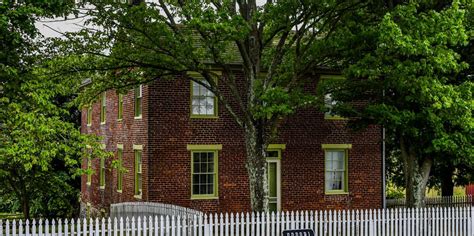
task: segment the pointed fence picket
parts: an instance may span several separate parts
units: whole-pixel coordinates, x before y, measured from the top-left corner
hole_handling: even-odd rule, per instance
[[[442,207],[438,208],[406,209],[380,209],[324,211],[306,211],[259,213],[224,213],[187,216],[178,215],[166,216],[148,216],[133,218],[60,219],[18,220],[0,220],[0,235],[11,236],[141,236],[147,235],[152,236],[211,236],[272,236],[281,235],[282,231],[288,229],[312,229],[319,236],[415,236],[474,236],[474,207]]]

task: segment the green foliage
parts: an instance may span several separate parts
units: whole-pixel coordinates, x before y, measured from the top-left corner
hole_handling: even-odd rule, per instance
[[[23,215],[20,213],[0,213],[0,219],[6,219],[4,220],[9,219],[7,220],[19,219],[23,218]]]
[[[71,217],[77,207],[78,189],[73,187],[76,177],[83,173],[80,169],[82,156],[87,145],[97,148],[93,156],[102,156],[107,155],[99,150],[98,138],[82,135],[75,125],[68,120],[69,113],[66,106],[59,102],[60,98],[71,96],[75,93],[78,87],[78,83],[61,77],[52,77],[49,72],[51,64],[49,59],[52,55],[42,54],[40,48],[45,46],[34,24],[37,17],[46,17],[57,16],[73,12],[74,1],[27,1],[17,4],[10,1],[4,1],[0,5],[0,67],[0,186],[1,198],[6,200],[2,206],[2,211],[22,211],[25,217],[29,218],[31,214],[37,217]]]
[[[344,49],[350,47],[355,50],[340,52],[345,58],[342,63],[348,67],[345,71],[348,81],[331,84],[326,87],[340,103],[335,110],[344,116],[353,118],[353,125],[379,124],[385,127],[394,152],[398,152],[398,157],[403,157],[403,153],[415,157],[418,165],[429,159],[439,162],[465,163],[472,165],[474,158],[473,134],[474,123],[472,112],[474,106],[472,94],[473,84],[468,62],[473,57],[464,53],[472,49],[473,29],[468,17],[472,8],[472,3],[462,4],[458,2],[416,2],[402,3],[394,7],[380,7],[381,11],[366,9],[359,14],[350,17],[334,38],[339,47]],[[355,21],[364,15],[370,20]],[[362,44],[353,47],[355,41]],[[364,106],[353,101],[361,101]]]
[[[389,199],[400,199],[405,197],[405,192],[403,188],[395,185],[395,184],[389,182],[386,187],[386,198]]]

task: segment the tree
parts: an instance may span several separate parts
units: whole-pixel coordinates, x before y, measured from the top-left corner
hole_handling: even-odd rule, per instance
[[[387,130],[388,140],[392,140],[402,160],[408,207],[419,207],[424,205],[425,190],[433,163],[438,162],[456,163],[460,160],[471,164],[474,159],[473,144],[472,92],[473,86],[472,77],[467,74],[469,66],[460,55],[461,51],[470,46],[472,31],[468,26],[466,12],[472,8],[471,3],[461,4],[457,1],[425,2],[421,1],[383,5],[373,9],[368,8],[360,11],[345,22],[346,27],[341,27],[334,38],[335,44],[347,45],[338,49],[340,59],[342,54],[347,67],[344,74],[349,78],[343,83],[334,83],[327,86],[326,91],[332,92],[338,103],[335,110],[344,116],[353,118],[352,125],[359,126],[369,123],[382,124]],[[354,101],[367,101],[366,105],[362,106]]]
[[[441,190],[441,196],[453,196],[455,186],[464,186],[468,184],[472,181],[473,177],[471,173],[473,173],[473,162],[468,158],[453,156],[446,154],[437,155],[436,160],[433,164],[427,184],[427,188],[433,188]],[[405,179],[403,174],[403,164],[400,153],[396,147],[391,150],[397,150],[387,155],[386,164],[387,170],[386,174],[388,181],[393,184],[395,188],[405,189]],[[399,196],[399,198],[404,198],[404,193],[403,196]]]
[[[268,144],[277,137],[280,120],[293,113],[298,108],[314,104],[315,97],[303,90],[305,83],[315,82],[308,79],[316,68],[329,64],[326,57],[320,50],[335,24],[342,15],[349,13],[364,2],[350,1],[337,2],[333,1],[291,0],[275,1],[269,0],[260,7],[255,0],[191,1],[160,0],[154,3],[139,3],[132,6],[114,3],[94,3],[94,9],[90,11],[89,29],[85,29],[78,33],[65,35],[70,39],[62,45],[74,55],[70,67],[62,67],[60,72],[79,71],[74,76],[81,75],[92,79],[92,85],[85,90],[83,97],[93,98],[102,91],[113,88],[121,89],[163,78],[172,78],[176,75],[184,75],[188,72],[198,72],[205,81],[189,77],[189,79],[207,88],[217,96],[219,101],[244,131],[247,160],[246,165],[249,177],[251,208],[256,211],[267,211],[268,201],[265,150]],[[239,60],[244,77],[245,91],[238,87],[232,64]],[[220,78],[212,71],[216,68],[223,71],[224,77]],[[100,76],[96,72],[108,71],[107,76]],[[224,91],[230,91],[230,95],[225,95]],[[219,78],[219,88],[215,81]],[[84,55],[83,59],[76,55]]]
[[[78,191],[69,187],[74,176],[80,174],[80,160],[83,155],[83,150],[86,146],[97,147],[96,155],[106,155],[101,152],[96,138],[82,135],[73,123],[65,121],[69,115],[66,108],[57,103],[59,98],[73,94],[77,88],[77,82],[61,78],[48,76],[50,55],[41,52],[44,48],[44,44],[34,24],[37,18],[59,16],[70,13],[74,6],[74,1],[21,1],[7,1],[0,3],[0,88],[0,186],[2,194],[11,194],[4,197],[18,203],[25,218],[30,218],[31,213],[36,216],[71,216],[71,209],[67,206],[74,203],[78,197]]]

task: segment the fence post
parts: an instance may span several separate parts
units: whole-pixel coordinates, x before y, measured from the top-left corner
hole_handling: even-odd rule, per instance
[[[370,209],[369,212],[369,216],[367,220],[368,220],[369,224],[369,236],[374,236],[374,221],[372,213],[372,209]]]
[[[470,236],[473,236],[474,234],[474,228],[473,230],[474,222],[474,209],[472,205],[470,208],[470,217],[469,215],[470,219],[469,217],[470,221],[469,225],[470,231]]]
[[[209,230],[209,222],[207,214],[205,214],[204,217],[204,236],[208,236],[210,235]]]

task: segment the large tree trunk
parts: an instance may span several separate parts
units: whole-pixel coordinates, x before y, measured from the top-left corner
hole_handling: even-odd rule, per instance
[[[401,154],[403,159],[404,165],[404,172],[406,181],[405,185],[406,189],[406,207],[423,207],[425,204],[425,197],[426,187],[433,162],[431,158],[425,157],[418,157],[412,146],[402,138],[400,142]]]
[[[453,178],[454,170],[455,170],[453,165],[449,164],[447,164],[449,165],[445,168],[439,173],[441,178],[441,188],[442,196],[453,196],[454,190],[454,185]]]
[[[26,195],[25,195],[21,197],[22,211],[23,215],[25,219],[29,219],[30,217],[30,206],[29,197]]]
[[[265,149],[263,139],[263,134],[257,127],[251,126],[253,127],[246,127],[245,132],[245,137],[246,151],[247,157],[246,166],[249,178],[250,195],[251,203],[251,207],[253,211],[258,212],[264,212],[268,211],[268,191],[267,168],[265,156]]]

